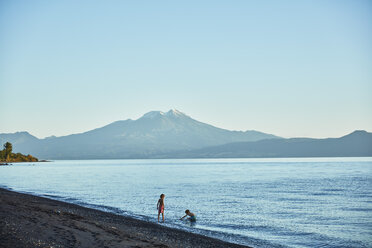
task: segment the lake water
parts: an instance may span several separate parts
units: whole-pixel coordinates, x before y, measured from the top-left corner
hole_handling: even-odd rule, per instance
[[[20,164],[0,167],[0,187],[10,188],[16,191],[31,193],[137,218],[157,222],[156,204],[161,193],[165,193],[165,225],[225,240],[231,242],[259,247],[372,247],[372,158],[309,158],[307,159],[232,159],[154,160],[106,160],[56,161],[48,163]],[[197,215],[197,223],[193,225],[180,221],[185,209],[189,209]]]

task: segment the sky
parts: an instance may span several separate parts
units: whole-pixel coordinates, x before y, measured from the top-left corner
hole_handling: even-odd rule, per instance
[[[91,130],[118,120],[135,119],[152,110],[167,111],[174,108],[200,121],[231,130],[256,130],[284,137],[339,137],[356,130],[366,130],[372,132],[372,1],[351,0],[285,1],[99,1],[0,0],[0,133],[27,131],[39,138],[55,135],[59,136]]]

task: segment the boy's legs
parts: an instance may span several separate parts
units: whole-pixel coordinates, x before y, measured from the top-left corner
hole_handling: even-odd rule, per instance
[[[164,223],[164,211],[162,214],[162,219]]]

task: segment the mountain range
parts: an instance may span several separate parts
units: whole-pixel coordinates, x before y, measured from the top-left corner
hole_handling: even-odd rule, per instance
[[[9,134],[0,134],[0,142],[4,143],[8,141],[12,143],[15,151],[33,155],[39,158],[46,159],[86,159],[121,158],[140,158],[157,157],[166,154],[170,155],[178,151],[188,151],[216,145],[221,145],[234,142],[256,141],[266,139],[277,139],[280,137],[256,131],[232,131],[212,126],[198,121],[177,110],[171,110],[165,113],[160,111],[152,111],[135,120],[128,119],[114,122],[106,126],[82,133],[59,137],[54,136],[43,139],[39,139],[26,132],[20,132]]]
[[[338,157],[361,156],[372,156],[372,134],[365,131],[357,131],[339,138],[318,139],[304,138],[295,138],[285,139],[277,136],[256,131],[231,131],[200,122],[177,110],[171,110],[167,112],[152,111],[135,120],[128,119],[114,122],[106,126],[82,133],[58,137],[52,136],[41,140],[27,132],[7,133],[0,134],[0,143],[12,142],[14,151],[32,155],[42,159],[109,159],[132,158],[236,158],[259,157]]]
[[[173,154],[172,158],[258,158],[263,157],[268,158],[273,157],[277,158],[284,157],[366,157],[372,157],[372,134],[362,130],[358,130],[339,138],[316,139],[306,138],[274,139],[268,139],[252,142],[237,142],[216,146],[208,147],[191,151],[179,152]]]

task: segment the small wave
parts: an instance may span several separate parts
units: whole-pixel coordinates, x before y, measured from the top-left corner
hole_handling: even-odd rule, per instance
[[[231,224],[214,224],[210,226],[212,227],[224,229],[237,230],[251,230],[258,231],[263,232],[261,231],[268,232],[274,232],[276,233],[283,232],[283,229],[274,227],[275,226],[263,225],[251,224],[245,225],[239,224],[241,225]]]
[[[6,189],[7,190],[14,191],[13,188],[3,185],[0,185],[0,188]]]
[[[40,195],[48,198],[57,199],[64,199],[64,197],[56,195],[46,194],[42,194]]]
[[[311,199],[301,198],[295,198],[281,197],[283,198],[278,198],[279,201],[283,201],[296,202],[307,202],[312,201]]]
[[[346,190],[343,189],[334,189],[330,188],[332,189],[327,188],[322,190],[322,191],[333,192],[341,192]]]
[[[315,196],[335,196],[340,195],[342,194],[330,193],[319,192],[315,193],[311,193],[310,195]]]
[[[350,211],[365,212],[372,212],[372,208],[349,208],[345,207],[347,208],[342,208],[340,209],[346,211]]]

